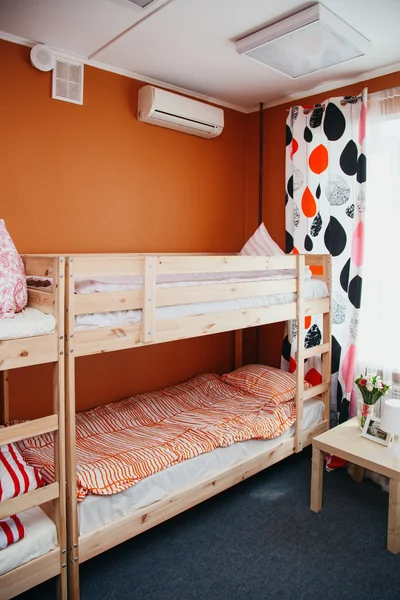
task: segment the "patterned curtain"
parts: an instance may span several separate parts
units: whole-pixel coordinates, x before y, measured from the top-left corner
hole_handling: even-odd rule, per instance
[[[353,379],[359,309],[361,301],[364,228],[366,161],[364,144],[366,128],[366,103],[367,91],[364,90],[361,97],[334,98],[322,104],[311,107],[293,107],[289,112],[286,129],[286,253],[330,253],[332,257],[332,366],[331,423],[335,424],[348,418]],[[288,324],[282,350],[282,368],[294,372],[296,368],[295,356],[297,340],[297,321]],[[322,316],[305,319],[305,348],[321,343]],[[321,382],[321,357],[315,357],[307,360],[305,367],[306,379],[314,385]]]

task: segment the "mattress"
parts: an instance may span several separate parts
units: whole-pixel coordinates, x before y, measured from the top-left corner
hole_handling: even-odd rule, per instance
[[[234,310],[242,310],[292,302],[297,298],[297,293],[282,293],[207,302],[160,307],[156,308],[156,320],[162,320]],[[157,278],[157,285],[161,288],[166,288],[227,283],[258,282],[293,278],[296,274],[289,271],[260,271],[257,277],[253,273],[230,273],[225,276],[219,273],[215,274],[202,274],[165,276]],[[78,315],[76,319],[76,329],[79,330],[99,327],[123,325],[140,323],[142,319],[142,309],[129,310]],[[76,282],[75,292],[79,294],[141,289],[142,285],[142,278],[113,278],[92,280],[82,279]],[[327,297],[329,292],[325,281],[305,276],[305,299],[314,299]]]
[[[203,454],[150,476],[126,490],[119,493],[107,496],[89,495],[78,505],[79,522],[80,534],[84,534],[121,518],[132,512],[154,503],[210,477],[216,476],[226,469],[240,462],[271,450],[278,446],[285,440],[293,436],[295,429],[294,425],[280,437],[270,440],[253,440],[235,443],[230,446],[217,449],[211,452]],[[322,421],[323,417],[324,405],[322,401],[315,399],[311,399],[304,402],[303,413],[303,426],[304,430]]]
[[[44,512],[40,507],[35,507],[18,514],[18,516],[25,527],[26,531],[25,537],[21,540],[0,551],[0,576],[19,566],[28,562],[33,559],[46,554],[57,546],[57,533],[55,524]]]
[[[53,333],[55,330],[56,322],[54,316],[50,314],[46,314],[36,309],[28,307],[24,309],[20,312],[15,314],[14,319],[0,319],[0,340],[2,341],[40,336]]]

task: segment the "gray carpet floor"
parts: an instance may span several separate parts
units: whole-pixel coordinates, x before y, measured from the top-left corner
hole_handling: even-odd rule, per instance
[[[359,484],[353,481],[344,470],[324,474],[323,510],[317,515],[309,511],[310,455],[309,448],[300,455],[293,456],[214,498],[137,537],[81,565],[81,600],[256,600],[350,600],[367,599],[372,600],[400,600],[400,555],[395,557],[386,550],[388,495],[370,480]],[[48,582],[20,596],[20,600],[49,600],[54,598],[54,582]]]

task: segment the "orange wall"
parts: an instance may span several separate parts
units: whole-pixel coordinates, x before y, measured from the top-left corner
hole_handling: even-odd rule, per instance
[[[20,253],[128,252],[173,251],[233,252],[238,250],[257,225],[258,185],[258,113],[246,115],[225,108],[225,130],[218,139],[207,140],[140,123],[135,119],[137,94],[141,82],[85,66],[84,106],[77,106],[51,99],[51,75],[37,71],[29,64],[29,49],[0,40],[0,113],[2,117],[0,144],[0,218],[4,218]],[[175,383],[203,371],[225,372],[233,367],[233,335],[228,333],[81,359],[77,360],[78,406],[82,409],[134,393]],[[264,111],[264,221],[276,241],[284,248],[284,172],[286,103]],[[50,412],[51,387],[48,366],[12,371],[12,417],[27,418]],[[280,324],[264,329],[261,336],[261,361],[278,365],[282,329]],[[400,72],[365,82],[371,92],[400,84]],[[365,84],[361,83],[296,102],[310,104],[334,95],[358,93]],[[246,333],[245,360],[255,361],[254,330]]]
[[[0,112],[2,120],[0,144],[0,218],[4,218],[20,253],[128,252],[175,251],[237,252],[246,239],[246,193],[252,189],[246,167],[246,115],[225,108],[225,130],[219,138],[208,140],[140,123],[136,119],[137,90],[144,84],[134,80],[94,68],[85,67],[84,106],[79,106],[51,99],[51,75],[37,71],[29,64],[29,48],[0,41]],[[77,360],[78,404],[81,409],[139,391],[154,389],[180,381],[202,371],[227,371],[233,367],[233,334],[224,334]],[[47,366],[12,372],[12,417],[28,417],[49,411],[50,383],[42,374],[49,371]]]
[[[276,106],[264,111],[264,152],[263,175],[263,211],[264,221],[269,231],[278,244],[285,250],[285,124],[287,116],[287,110],[293,105],[311,105],[322,102],[332,96],[357,95],[364,87],[368,87],[369,93],[400,86],[400,71],[386,76],[380,77],[337,89]],[[261,337],[261,362],[277,366],[280,362],[280,354],[283,331],[283,324],[278,323],[264,328]]]

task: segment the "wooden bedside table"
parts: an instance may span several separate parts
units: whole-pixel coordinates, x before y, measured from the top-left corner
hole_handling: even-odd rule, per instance
[[[312,441],[312,459],[311,498],[310,507],[312,511],[319,512],[322,507],[323,464],[323,451],[332,454],[357,465],[362,468],[366,468],[390,478],[389,495],[387,549],[394,554],[400,553],[400,460],[390,456],[386,447],[362,437],[356,417],[338,426],[315,437]]]

